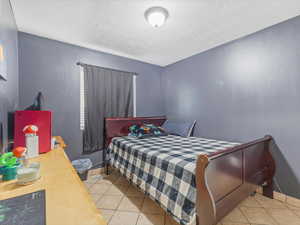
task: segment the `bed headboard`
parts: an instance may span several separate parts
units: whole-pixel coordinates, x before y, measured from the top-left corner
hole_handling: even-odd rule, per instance
[[[107,118],[105,120],[105,146],[106,148],[109,144],[112,138],[117,137],[124,136],[128,135],[129,131],[129,127],[135,124],[141,124],[146,123],[153,124],[157,126],[161,126],[166,120],[166,116],[161,116],[159,117],[139,117],[119,118],[121,117]]]

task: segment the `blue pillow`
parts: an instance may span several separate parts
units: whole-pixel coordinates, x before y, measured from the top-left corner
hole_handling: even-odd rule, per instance
[[[193,129],[195,125],[196,121],[178,121],[166,120],[162,126],[162,127],[166,132],[170,134],[177,135],[184,137],[190,137],[192,134]]]

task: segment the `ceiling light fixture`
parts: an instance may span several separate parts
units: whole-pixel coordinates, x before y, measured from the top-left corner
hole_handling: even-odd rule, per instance
[[[156,28],[160,27],[161,26],[165,23],[169,15],[168,11],[165,8],[161,7],[152,7],[148,9],[147,9],[144,14],[145,18],[150,25]]]

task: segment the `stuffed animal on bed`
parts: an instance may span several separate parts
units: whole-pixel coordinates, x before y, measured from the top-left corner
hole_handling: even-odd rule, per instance
[[[130,130],[129,136],[131,136],[139,138],[155,137],[160,136],[165,136],[169,135],[167,133],[163,128],[156,126],[152,124],[144,124],[140,125],[136,124],[138,125],[133,125],[130,127],[129,128],[129,132]]]

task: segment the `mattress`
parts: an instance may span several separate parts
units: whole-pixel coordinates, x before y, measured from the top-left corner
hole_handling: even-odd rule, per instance
[[[142,139],[126,136],[113,138],[108,148],[111,165],[116,168],[128,179],[142,190],[147,195],[156,202],[179,223],[183,225],[191,225],[195,223],[196,215],[195,202],[196,204],[196,187],[195,172],[197,156],[201,154],[209,154],[217,153],[231,147],[238,145],[239,143],[228,142],[195,137],[187,137],[189,138],[171,135],[166,136]]]

